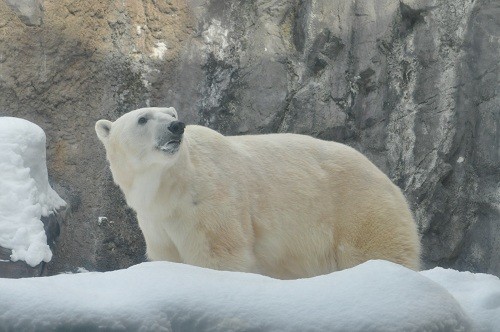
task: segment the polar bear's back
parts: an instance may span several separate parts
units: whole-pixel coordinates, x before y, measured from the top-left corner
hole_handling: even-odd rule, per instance
[[[279,134],[236,136],[225,137],[206,128],[192,128],[203,143],[198,142],[212,153],[211,144],[220,148],[223,154],[215,153],[218,157],[206,156],[203,165],[213,163],[213,168],[221,169],[221,181],[229,181],[235,185],[232,191],[236,196],[233,205],[243,201],[245,206],[249,206],[249,217],[255,236],[254,252],[257,258],[257,270],[276,277],[302,276],[312,276],[350,267],[370,259],[386,259],[418,270],[419,264],[419,241],[413,219],[401,191],[379,169],[360,153],[349,147],[339,143],[324,141],[307,136],[291,134]]]

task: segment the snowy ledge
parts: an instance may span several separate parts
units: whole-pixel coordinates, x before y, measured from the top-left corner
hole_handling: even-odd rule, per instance
[[[217,271],[168,262],[154,262],[137,265],[125,270],[103,273],[96,272],[27,279],[0,279],[0,330],[86,330],[199,331],[473,331],[497,331],[500,326],[500,280],[495,276],[453,271],[439,268],[418,273],[386,261],[371,261],[354,268],[314,278],[284,281],[253,274]]]

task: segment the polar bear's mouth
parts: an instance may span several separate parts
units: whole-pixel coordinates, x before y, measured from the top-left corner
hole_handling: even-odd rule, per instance
[[[169,153],[173,153],[177,151],[178,150],[181,143],[181,140],[179,139],[172,139],[174,140],[170,140],[166,143],[162,145],[157,146],[157,149]]]

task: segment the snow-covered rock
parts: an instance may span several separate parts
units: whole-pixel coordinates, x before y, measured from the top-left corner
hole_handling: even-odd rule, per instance
[[[35,266],[42,262],[50,261],[52,254],[48,244],[41,217],[51,214],[65,203],[49,185],[46,163],[46,139],[44,131],[37,125],[23,119],[8,117],[0,117],[0,246],[12,250],[11,261],[23,260],[31,266]]]

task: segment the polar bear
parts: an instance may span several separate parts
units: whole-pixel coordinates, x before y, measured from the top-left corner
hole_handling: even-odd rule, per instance
[[[94,129],[104,146],[114,180],[124,193],[127,203],[136,211],[139,225],[144,235],[149,259],[180,262],[215,269],[258,273],[279,279],[291,279],[315,276],[351,267],[371,259],[382,259],[398,263],[415,270],[419,268],[420,244],[415,223],[402,192],[379,169],[360,153],[345,145],[296,134],[278,134],[235,136],[225,136],[206,127],[195,125],[186,126],[180,121],[174,108],[150,108],[138,109],[125,114],[113,122],[106,120],[98,120]]]

